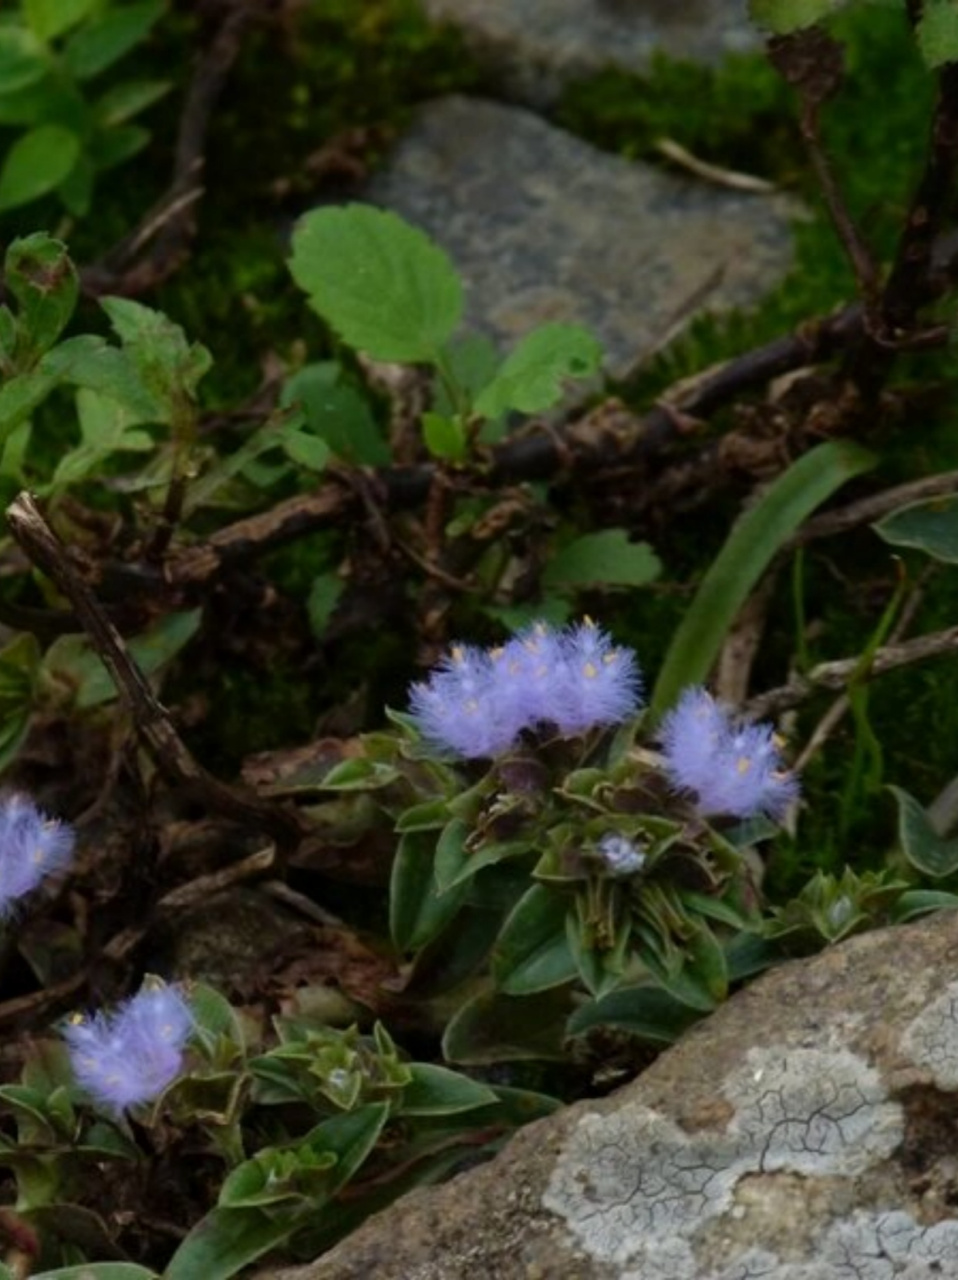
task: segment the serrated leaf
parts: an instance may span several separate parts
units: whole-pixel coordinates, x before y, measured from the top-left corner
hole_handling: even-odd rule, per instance
[[[393,213],[355,204],[343,207],[314,210],[301,219],[293,233],[290,270],[298,285],[308,294],[311,307],[350,345],[380,360],[434,363],[459,323],[463,307],[461,282],[447,255],[422,232]]]
[[[847,481],[875,464],[875,455],[849,442],[828,442],[818,446],[792,464],[737,521],[720,551],[705,575],[670,644],[651,699],[652,712],[657,718],[676,701],[684,687],[704,682],[742,605],[782,546],[813,510]]]
[[[547,589],[568,588],[583,588],[593,586],[641,586],[655,580],[661,572],[661,562],[647,543],[632,543],[625,529],[608,529],[580,537],[559,551],[549,563],[543,575],[543,584]]]
[[[898,806],[898,832],[903,852],[910,863],[923,873],[934,878],[942,878],[958,870],[958,838],[941,837],[934,828],[921,804],[903,789],[896,786],[889,786],[888,790],[894,795]]]
[[[776,35],[784,35],[813,25],[841,7],[842,0],[749,0],[749,13],[752,21]]]
[[[79,291],[78,275],[64,244],[43,233],[35,233],[26,237],[15,239],[8,248],[4,262],[4,278],[7,289],[17,301],[20,344],[26,347],[25,357],[30,360],[51,349],[73,315]]]
[[[32,129],[17,140],[9,149],[0,174],[0,210],[10,209],[30,202],[54,190],[67,176],[73,168],[80,154],[81,144],[77,135],[59,124],[44,124]]]
[[[916,30],[917,43],[926,64],[933,69],[958,60],[958,7],[953,0],[927,0]]]
[[[950,495],[908,505],[892,512],[871,526],[880,537],[891,545],[916,548],[945,563],[958,563],[958,496]]]
[[[65,62],[74,76],[80,80],[93,77],[117,61],[144,39],[164,11],[163,0],[141,0],[141,2],[108,9],[101,17],[90,21],[68,39],[63,49]]]
[[[594,337],[581,326],[555,323],[545,325],[527,335],[507,358],[490,384],[475,399],[474,410],[481,417],[496,418],[512,409],[533,414],[550,408],[562,398],[567,380],[591,377],[598,371],[603,351]]]

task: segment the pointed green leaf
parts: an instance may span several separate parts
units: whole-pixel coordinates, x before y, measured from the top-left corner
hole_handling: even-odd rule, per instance
[[[898,831],[902,849],[910,863],[923,873],[934,878],[940,878],[958,871],[958,838],[944,838],[935,831],[923,807],[907,792],[896,786],[889,786],[888,790],[892,792],[898,805]]]
[[[413,1063],[409,1067],[412,1077],[410,1082],[403,1090],[399,1113],[404,1116],[419,1115],[450,1115],[472,1110],[496,1102],[496,1095],[490,1088],[447,1068],[431,1064]]]
[[[67,40],[63,50],[63,56],[72,74],[79,80],[91,78],[107,68],[144,40],[164,10],[163,0],[139,0],[141,2],[111,7],[99,17],[86,23]]]
[[[722,548],[703,579],[672,640],[650,701],[653,714],[657,717],[668,709],[687,686],[704,682],[741,607],[779,550],[814,509],[851,478],[875,465],[875,455],[849,442],[827,442],[814,448],[789,467],[738,520]]]
[[[21,0],[25,17],[29,26],[38,39],[46,43],[56,38],[88,16],[97,5],[98,0]]]
[[[504,994],[513,996],[528,995],[568,983],[576,977],[577,967],[567,938],[566,919],[569,909],[568,900],[545,885],[533,885],[521,898],[507,919],[493,950],[491,966],[494,981]]]
[[[54,190],[70,173],[80,155],[81,143],[76,134],[61,125],[53,124],[42,124],[22,135],[8,150],[0,175],[0,211],[10,209],[30,202]]]
[[[4,263],[4,278],[7,288],[17,301],[19,312],[18,320],[22,336],[32,356],[38,356],[52,347],[69,321],[75,308],[79,289],[78,275],[64,244],[42,232],[14,240],[8,248]]]
[[[442,1040],[443,1056],[449,1061],[472,1065],[536,1059],[564,1060],[563,1042],[566,1022],[572,1005],[568,988],[539,993],[534,999],[510,997],[498,994],[480,994],[462,1006],[448,1024]]]
[[[944,563],[958,563],[958,495],[950,495],[916,503],[897,509],[872,526],[875,532],[891,545],[916,548]]]
[[[390,889],[390,929],[394,944],[401,952],[417,950],[438,936],[455,917],[468,895],[469,884],[463,884],[441,893],[434,872],[436,837],[434,832],[415,831],[404,834],[400,840],[392,870]]]

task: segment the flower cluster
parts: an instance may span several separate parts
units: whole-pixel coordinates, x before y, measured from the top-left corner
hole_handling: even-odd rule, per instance
[[[78,1082],[94,1101],[106,1110],[119,1114],[127,1108],[154,1099],[182,1072],[185,1046],[193,1028],[193,1016],[183,994],[174,986],[146,986],[111,1015],[99,1013],[89,1020],[79,1015],[61,1030],[69,1050],[72,1068]]]
[[[634,713],[640,702],[640,678],[635,655],[629,648],[615,647],[607,635],[588,619],[583,623],[557,631],[540,622],[499,648],[485,650],[472,646],[456,646],[428,680],[411,687],[411,711],[424,738],[437,749],[465,758],[495,757],[512,747],[523,730],[553,725],[562,735],[573,736],[595,727],[620,723]]]
[[[666,775],[675,789],[694,793],[696,809],[704,816],[725,814],[745,818],[760,814],[779,819],[798,795],[798,782],[784,767],[771,725],[751,724],[735,718],[703,688],[687,689],[675,708],[664,720],[660,734]]]
[[[26,797],[14,793],[0,803],[0,918],[8,917],[22,898],[35,889],[46,876],[66,868],[72,859],[75,840],[73,830],[69,825],[47,817]]]

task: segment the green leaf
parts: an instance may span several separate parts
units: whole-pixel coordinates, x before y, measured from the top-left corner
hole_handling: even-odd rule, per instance
[[[344,382],[342,368],[337,362],[327,361],[305,366],[290,378],[282,389],[280,403],[283,408],[299,404],[310,430],[325,441],[333,452],[344,461],[372,467],[387,466],[391,460],[390,448],[373,416],[367,401],[354,387]]]
[[[150,131],[142,126],[134,124],[127,124],[99,130],[95,133],[89,144],[89,155],[95,169],[106,171],[127,161],[144,149],[150,141],[151,136]]]
[[[463,1004],[447,1025],[442,1042],[443,1055],[446,1060],[467,1065],[497,1064],[506,1061],[535,1060],[565,1060],[563,1045],[566,1023],[571,1007],[569,988],[539,993],[534,999],[511,997],[496,993],[482,993]]]
[[[0,104],[5,99],[35,85],[46,76],[50,68],[50,60],[34,34],[19,26],[0,26]]]
[[[601,347],[591,334],[580,326],[554,323],[545,325],[527,335],[507,358],[493,380],[477,397],[474,404],[475,412],[483,417],[495,418],[511,409],[534,414],[549,408],[561,400],[566,380],[588,378],[598,371],[602,355]]]
[[[12,639],[0,652],[0,773],[4,770],[15,757],[27,734],[32,714],[40,661],[39,644],[33,634],[25,633]]]
[[[163,0],[141,0],[141,2],[108,9],[102,16],[87,23],[70,37],[63,48],[64,60],[74,76],[80,80],[93,77],[117,61],[144,39],[164,11]]]
[[[542,885],[533,885],[522,897],[506,920],[492,953],[491,969],[494,982],[505,995],[516,996],[529,995],[563,985],[573,980],[577,972],[577,965],[567,940],[566,919],[569,908],[567,900],[552,889]]]
[[[875,455],[849,442],[828,442],[817,446],[789,467],[738,520],[725,543],[703,579],[672,640],[651,698],[652,713],[657,718],[675,702],[684,688],[705,682],[728,632],[746,599],[782,546],[813,510],[847,481],[875,464]]]
[[[903,923],[918,916],[937,910],[958,908],[958,895],[942,891],[924,890],[910,890],[903,893],[894,905],[890,914],[895,923]]]
[[[301,219],[293,234],[290,270],[298,285],[308,294],[311,307],[350,345],[379,360],[433,363],[459,323],[462,311],[462,286],[448,256],[421,231],[389,212],[355,204],[344,207],[314,210]]]
[[[749,0],[749,14],[753,22],[777,35],[782,35],[811,26],[835,11],[841,5],[841,0]]]
[[[647,543],[632,543],[625,529],[613,528],[580,537],[558,552],[547,566],[542,578],[543,584],[547,589],[582,588],[593,586],[641,586],[655,580],[661,572],[661,562]]]
[[[124,123],[147,108],[167,93],[172,86],[171,81],[144,81],[138,80],[125,82],[115,86],[105,93],[95,104],[95,115],[100,126],[109,128]]]
[[[888,786],[898,804],[898,832],[903,852],[910,863],[923,873],[934,878],[942,878],[958,870],[958,838],[945,838],[937,834],[921,804],[904,790],[896,786]]]
[[[229,1280],[245,1267],[292,1235],[300,1223],[286,1215],[274,1217],[264,1210],[215,1208],[196,1224],[179,1246],[163,1273],[163,1280]]]
[[[0,173],[0,211],[10,209],[30,202],[54,190],[67,176],[73,168],[80,154],[81,144],[77,135],[61,125],[42,124],[24,134],[10,147]]]
[[[399,1113],[403,1116],[436,1116],[458,1114],[496,1102],[496,1094],[488,1087],[447,1068],[430,1064],[413,1063],[408,1066],[413,1078],[403,1090]]]
[[[319,575],[313,580],[307,601],[307,610],[310,628],[314,637],[319,640],[324,639],[329,622],[342,595],[345,585],[341,577],[333,571]]]
[[[934,69],[958,60],[958,9],[953,0],[927,0],[916,30],[917,43],[927,66]]]
[[[394,944],[402,952],[416,950],[437,937],[451,922],[462,906],[468,893],[469,884],[462,884],[443,893],[439,891],[434,872],[436,838],[433,832],[408,832],[401,837],[392,869],[390,888],[390,929]]]
[[[916,548],[944,563],[958,563],[958,496],[952,495],[914,503],[893,511],[871,527],[884,540],[892,545]]]
[[[77,413],[81,430],[82,444],[62,456],[51,479],[51,487],[58,490],[78,482],[101,468],[105,460],[115,453],[124,451],[143,452],[153,450],[155,443],[151,435],[145,431],[132,429],[141,419],[125,405],[94,391],[82,388],[76,394]]]
[[[433,457],[457,461],[462,461],[467,455],[467,442],[465,430],[460,420],[429,411],[422,413],[421,420],[424,440],[427,448]]]
[[[88,1263],[32,1273],[31,1280],[160,1280],[159,1273],[136,1264],[116,1261]],[[4,1267],[0,1272],[0,1280],[13,1279],[13,1274]]]
[[[18,303],[21,341],[26,340],[32,355],[38,356],[53,346],[68,323],[75,309],[79,288],[78,275],[63,243],[42,232],[12,241],[7,251],[4,263],[4,277],[7,288]]]
[[[281,446],[289,458],[299,466],[316,473],[321,473],[327,465],[330,455],[330,449],[324,440],[305,431],[285,431],[280,438]]]
[[[39,40],[45,43],[53,40],[84,19],[96,8],[99,0],[22,0],[24,15],[30,28]]]
[[[661,1044],[673,1044],[689,1026],[700,1019],[701,1014],[665,990],[647,985],[619,989],[597,1000],[593,1000],[575,1010],[568,1022],[568,1033],[573,1036],[582,1035],[598,1026],[613,1026],[645,1040]]]
[[[72,686],[76,709],[89,710],[117,697],[114,683],[102,661],[82,635],[62,636],[52,644],[45,655],[42,666],[47,678]],[[132,655],[146,675],[154,675],[172,660],[198,631],[202,618],[202,609],[169,614],[162,618],[146,632],[130,641],[128,646]]]
[[[202,345],[189,343],[182,328],[162,313],[129,299],[103,296],[100,301],[146,393],[153,399],[162,415],[158,420],[171,425],[177,422],[185,413],[184,404],[194,398],[198,384],[212,364],[210,353]]]

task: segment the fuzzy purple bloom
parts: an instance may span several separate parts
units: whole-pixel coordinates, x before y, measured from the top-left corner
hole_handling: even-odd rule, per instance
[[[533,625],[500,648],[482,650],[472,646],[456,646],[428,680],[412,686],[410,704],[422,736],[437,749],[466,758],[494,757],[512,748],[522,731],[551,723],[564,735],[580,734],[592,728],[622,722],[638,708],[641,681],[633,651],[614,647],[606,634],[590,622],[558,632],[543,623]]]
[[[696,810],[704,816],[723,814],[746,818],[762,813],[779,819],[798,795],[798,781],[784,766],[771,726],[737,720],[703,688],[686,689],[675,709],[664,719],[661,735],[665,772],[675,789],[694,793]]]
[[[177,987],[165,985],[145,988],[110,1015],[98,1013],[91,1019],[78,1018],[61,1029],[68,1047],[73,1071],[79,1084],[99,1106],[115,1114],[155,1098],[182,1072],[185,1046],[194,1025],[189,1005]]]
[[[47,817],[25,796],[12,794],[0,803],[0,919],[9,917],[21,899],[36,888],[49,875],[66,868],[71,861],[75,842],[73,830],[69,825]]]

